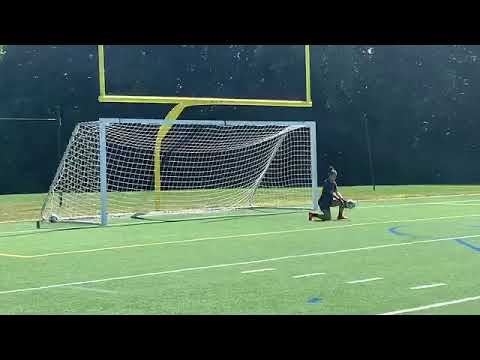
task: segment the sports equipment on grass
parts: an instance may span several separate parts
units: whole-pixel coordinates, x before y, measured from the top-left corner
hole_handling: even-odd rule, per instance
[[[347,200],[345,205],[346,205],[345,207],[349,209],[352,209],[356,207],[356,203],[352,200]]]
[[[317,191],[315,122],[260,122],[179,120],[175,121],[140,119],[101,119],[100,121],[79,123],[75,128],[51,186],[41,214],[42,220],[51,220],[53,213],[58,221],[80,221],[107,224],[110,217],[129,216],[140,213],[145,214],[201,213],[263,207],[270,208],[316,208]]]

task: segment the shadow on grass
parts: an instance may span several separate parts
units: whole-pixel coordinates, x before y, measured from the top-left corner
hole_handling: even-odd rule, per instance
[[[229,221],[241,218],[256,217],[262,217],[282,215],[297,214],[306,210],[298,209],[288,211],[276,212],[270,212],[273,210],[261,209],[249,209],[253,213],[247,214],[240,214],[222,215],[206,217],[175,219],[164,219],[146,218],[139,215],[131,217],[132,222],[126,223],[114,223],[106,226],[102,226],[98,224],[86,223],[78,223],[80,222],[70,223],[64,222],[55,224],[49,223],[43,223],[44,228],[27,230],[20,232],[10,232],[3,234],[0,233],[0,238],[12,238],[37,234],[43,234],[55,232],[59,232],[92,229],[108,229],[120,227],[125,227],[172,223],[187,222],[213,223],[220,222]],[[34,227],[36,223],[32,223],[32,227]],[[70,226],[65,227],[66,223]]]

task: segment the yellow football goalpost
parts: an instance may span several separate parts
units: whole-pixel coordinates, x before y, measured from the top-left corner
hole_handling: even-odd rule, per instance
[[[230,106],[255,106],[278,107],[312,107],[311,90],[310,49],[310,45],[305,45],[305,98],[301,100],[259,99],[225,98],[193,97],[161,96],[136,96],[108,94],[106,87],[105,62],[105,52],[104,45],[98,45],[99,86],[100,94],[98,98],[99,102],[104,103],[168,104],[175,105],[163,119],[172,121],[179,118],[186,107],[201,106],[225,105]],[[173,125],[161,125],[156,136],[156,141],[154,159],[154,186],[156,209],[160,210],[161,179],[160,174],[161,144],[163,140],[167,135]]]

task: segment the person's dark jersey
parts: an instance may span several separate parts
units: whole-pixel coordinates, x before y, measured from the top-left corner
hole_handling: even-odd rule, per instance
[[[331,182],[328,178],[323,183],[322,193],[320,198],[318,202],[319,204],[320,209],[325,209],[330,208],[331,204],[333,200],[333,195],[337,190],[337,185],[335,181]]]

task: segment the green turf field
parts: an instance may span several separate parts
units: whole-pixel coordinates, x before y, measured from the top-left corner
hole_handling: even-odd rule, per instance
[[[60,228],[65,225],[37,230],[32,221],[0,223],[0,314],[378,314],[389,313],[412,314],[480,314],[480,186],[380,186],[375,193],[368,187],[339,188],[346,197],[360,200],[357,208],[346,213],[351,219],[344,221],[308,222],[306,212],[279,211],[261,216],[219,217],[178,221],[153,221],[117,223],[107,227]],[[37,218],[42,204],[43,195],[0,195],[0,210],[4,222]]]

